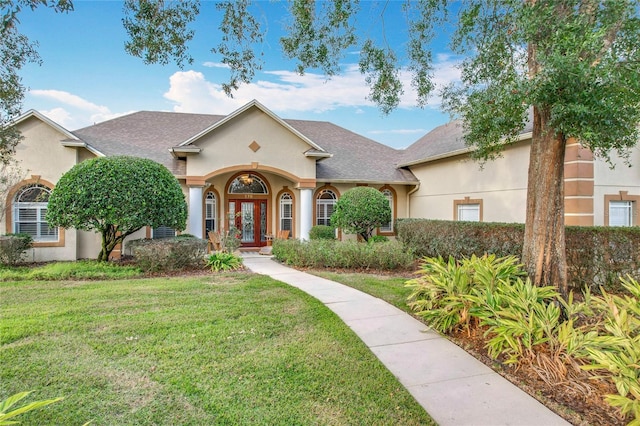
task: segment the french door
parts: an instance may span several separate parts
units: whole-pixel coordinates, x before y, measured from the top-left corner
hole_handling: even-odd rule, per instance
[[[237,228],[240,232],[241,247],[258,247],[265,246],[267,242],[266,238],[267,226],[267,200],[235,200],[231,199],[228,205],[230,226]]]

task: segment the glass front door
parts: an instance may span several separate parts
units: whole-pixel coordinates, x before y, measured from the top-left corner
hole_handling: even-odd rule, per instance
[[[240,231],[241,247],[258,247],[266,245],[267,213],[267,200],[229,200],[229,206],[230,224]]]

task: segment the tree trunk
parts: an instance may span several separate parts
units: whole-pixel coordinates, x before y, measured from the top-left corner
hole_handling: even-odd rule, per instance
[[[528,174],[526,222],[522,260],[532,282],[538,286],[555,286],[564,297],[568,294],[565,245],[564,202],[564,160],[566,141],[563,134],[556,133],[547,126],[550,115],[550,108],[533,108],[533,133]]]
[[[116,228],[112,225],[107,225],[106,229],[102,233],[102,242],[101,251],[98,256],[98,261],[103,262],[107,262],[111,253],[115,247],[124,237],[119,237]]]

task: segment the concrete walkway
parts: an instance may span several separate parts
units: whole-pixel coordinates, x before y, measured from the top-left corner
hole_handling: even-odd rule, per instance
[[[347,286],[289,268],[272,260],[268,257],[250,253],[243,255],[244,264],[253,272],[266,275],[300,289],[321,301],[343,320],[398,379],[440,426],[455,425],[570,425],[566,421],[456,345],[431,330],[427,331],[424,324],[388,303]]]

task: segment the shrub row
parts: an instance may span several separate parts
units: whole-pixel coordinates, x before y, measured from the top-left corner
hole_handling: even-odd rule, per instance
[[[493,254],[499,257],[510,256],[521,257],[524,237],[524,224],[512,224],[447,221],[416,219],[404,219],[398,221],[396,225],[397,236],[407,250],[414,252],[419,257],[452,257],[460,259],[474,255]],[[636,279],[640,279],[640,228],[604,227],[566,227],[567,272],[570,284],[575,288],[603,286],[614,291],[621,290],[618,277],[629,274]]]
[[[309,241],[289,240],[278,240],[274,241],[272,253],[276,259],[291,265],[298,267],[325,268],[339,268],[389,270],[406,269],[413,266],[414,256],[409,252],[405,251],[401,244],[395,241],[368,243],[359,243],[355,241],[347,241],[343,242],[331,240],[322,239]]]
[[[161,239],[140,239],[127,242],[127,248],[134,257],[137,265],[143,270],[147,272],[152,272],[172,270],[179,270],[194,267],[203,267],[204,263],[204,256],[207,252],[208,241],[187,235]]]
[[[523,280],[524,274],[515,257],[497,258],[493,255],[458,260],[437,258],[425,258],[420,270],[421,276],[406,283],[412,290],[409,300],[411,308],[433,328],[444,333],[460,330],[484,334],[489,355],[517,368],[528,364],[550,386],[562,386],[569,392],[588,401],[591,383],[597,378],[606,378],[615,386],[619,394],[606,395],[607,402],[620,410],[621,415],[633,424],[640,424],[640,288],[640,284],[630,277],[620,280],[628,295],[623,297],[602,292],[602,296],[593,296],[587,291],[581,301],[563,300],[554,287],[534,287],[529,280]]]

